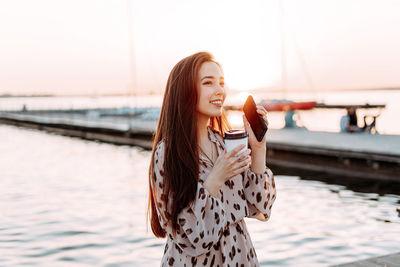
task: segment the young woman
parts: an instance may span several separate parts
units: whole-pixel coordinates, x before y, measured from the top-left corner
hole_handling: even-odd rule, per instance
[[[222,107],[226,94],[224,87],[224,76],[220,66],[208,52],[201,52],[182,59],[171,71],[167,84],[160,116],[156,131],[149,171],[149,215],[153,233],[158,237],[167,238],[161,266],[259,266],[258,261],[243,217],[253,217],[263,221],[268,221],[276,194],[273,174],[266,166],[266,137],[259,143],[244,116],[243,118],[251,149],[240,152],[244,147],[238,147],[226,153],[223,137],[224,132],[230,128]],[[257,105],[258,111],[267,123],[267,111],[262,107]]]

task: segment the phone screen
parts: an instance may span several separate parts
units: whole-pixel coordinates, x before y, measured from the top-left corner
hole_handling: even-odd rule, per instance
[[[252,96],[250,95],[247,99],[243,107],[243,110],[246,117],[258,141],[260,142],[263,138],[268,128],[264,120],[261,115],[257,113],[256,105]]]

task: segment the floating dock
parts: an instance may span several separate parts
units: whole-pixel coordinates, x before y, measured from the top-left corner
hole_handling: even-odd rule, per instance
[[[396,254],[391,254],[383,256],[377,257],[372,258],[360,261],[344,264],[332,266],[333,267],[400,267],[400,253],[394,253]]]
[[[267,160],[270,166],[274,166],[281,173],[294,175],[307,176],[309,173],[339,177],[351,177],[366,180],[378,180],[390,182],[400,182],[400,136],[394,135],[373,135],[365,133],[337,133],[309,131],[300,129],[284,129],[280,130],[271,130],[268,134],[268,156]]]
[[[267,146],[268,150],[267,161],[268,166],[277,174],[297,175],[303,177],[336,177],[344,181],[348,178],[353,178],[365,181],[395,182],[400,184],[400,136],[394,135],[373,135],[361,133],[341,133],[317,132],[298,129],[270,129],[267,133]],[[82,110],[78,112],[65,111],[19,112],[0,113],[0,123],[42,130],[58,134],[122,145],[130,145],[139,146],[145,149],[151,149],[153,134],[157,124],[156,120],[145,119],[140,116],[112,115],[102,116],[92,110]]]

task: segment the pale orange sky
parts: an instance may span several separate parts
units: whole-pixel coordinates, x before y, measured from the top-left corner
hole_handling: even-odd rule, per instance
[[[0,94],[106,94],[127,93],[131,85],[127,0],[1,0],[0,5]],[[211,51],[223,66],[228,86],[234,89],[270,88],[279,86],[281,76],[279,1],[232,1],[192,0],[146,1],[132,0],[133,30],[134,37],[136,89],[138,93],[160,92],[164,90],[166,79],[173,65],[183,57],[201,50]],[[309,89],[301,57],[317,90],[358,88],[400,87],[400,1],[394,0],[283,0],[284,12],[288,82],[289,90]]]

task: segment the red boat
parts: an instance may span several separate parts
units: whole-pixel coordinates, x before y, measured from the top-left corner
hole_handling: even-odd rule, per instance
[[[267,111],[277,111],[298,110],[309,110],[313,108],[316,104],[317,103],[313,101],[303,102],[294,102],[286,100],[273,100],[268,102],[263,100],[263,101],[259,104],[264,106],[265,107]]]
[[[277,111],[298,110],[309,110],[315,107],[317,103],[313,101],[303,102],[295,102],[287,100],[276,100],[266,101],[264,100],[259,103],[256,105],[261,105],[265,107],[267,111]],[[227,110],[238,110],[242,111],[242,106],[237,105],[229,106],[230,105],[223,107]]]

